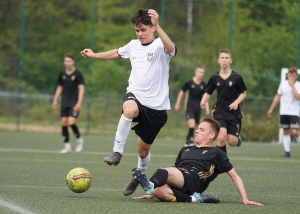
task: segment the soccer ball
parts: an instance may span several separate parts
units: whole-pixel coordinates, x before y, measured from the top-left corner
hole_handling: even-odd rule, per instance
[[[87,191],[90,187],[92,182],[92,178],[91,175],[86,169],[78,167],[71,170],[67,175],[66,179],[66,183],[69,189],[74,192],[77,193],[81,193]]]

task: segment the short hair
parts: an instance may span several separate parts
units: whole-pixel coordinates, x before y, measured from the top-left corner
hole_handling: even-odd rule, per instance
[[[69,53],[65,53],[67,54],[64,54],[64,60],[66,58],[70,58],[75,61],[74,55]]]
[[[151,18],[148,14],[148,10],[139,9],[133,16],[131,20],[132,24],[136,26],[140,24],[149,25],[149,26],[153,26],[153,24],[151,20]]]
[[[295,74],[297,74],[298,76],[297,69],[294,67],[292,67],[288,69],[288,73]]]
[[[199,69],[204,69],[205,71],[205,67],[201,65],[197,65],[199,66],[196,66],[196,69],[201,68]]]
[[[218,122],[215,120],[207,117],[203,117],[200,119],[200,123],[206,122],[210,124],[210,128],[212,129],[215,134],[215,138],[212,140],[215,140],[216,139],[218,135],[220,130],[220,126]]]
[[[229,54],[232,59],[232,53],[229,49],[225,48],[226,49],[221,49],[223,50],[219,51],[218,57],[219,57],[221,53],[225,53]]]

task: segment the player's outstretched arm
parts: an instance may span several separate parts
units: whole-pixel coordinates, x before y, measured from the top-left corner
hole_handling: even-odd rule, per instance
[[[210,94],[206,93],[205,93],[202,98],[201,103],[200,101],[200,106],[202,109],[206,107],[206,104],[209,100],[211,96]]]
[[[272,116],[273,111],[275,107],[276,107],[280,100],[281,96],[278,94],[276,94],[273,99],[273,101],[267,113],[267,117],[271,118]]]
[[[233,167],[231,170],[227,172],[229,176],[230,176],[233,181],[236,188],[239,193],[242,200],[244,204],[248,205],[252,205],[263,206],[263,204],[256,202],[248,200],[246,193],[246,191],[242,180],[239,176],[234,169]]]
[[[184,94],[184,93],[181,89],[180,92],[179,92],[175,106],[176,107],[174,107],[176,112],[179,112],[180,108],[180,103]]]
[[[121,58],[119,54],[118,53],[118,49],[114,49],[109,51],[103,52],[95,53],[90,49],[85,49],[79,53],[85,58],[89,57],[88,58],[96,59],[109,60],[119,59]]]
[[[54,98],[52,103],[52,107],[53,109],[57,109],[57,101],[62,92],[63,88],[60,84],[58,87],[57,85],[57,87]]]
[[[175,47],[174,46],[170,38],[169,37],[160,26],[158,22],[159,18],[159,17],[158,13],[154,10],[149,8],[148,13],[151,18],[152,23],[155,28],[155,29],[159,36],[165,48],[165,50],[168,54],[169,53],[173,52]]]

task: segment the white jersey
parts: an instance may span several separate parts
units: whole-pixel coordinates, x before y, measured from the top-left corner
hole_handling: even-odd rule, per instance
[[[299,118],[299,110],[300,112],[299,104],[299,100],[296,99],[293,93],[292,89],[287,80],[283,82],[279,85],[279,87],[277,93],[281,96],[280,101],[280,115],[287,115],[298,116]],[[300,84],[297,80],[295,83],[295,87],[298,93],[300,93]]]
[[[126,45],[118,49],[118,54],[123,58],[130,58],[132,68],[130,76],[128,82],[127,93],[129,92],[133,93],[141,104],[152,109],[161,110],[170,110],[169,91],[168,81],[169,77],[169,64],[170,60],[176,53],[176,48],[174,44],[174,51],[170,53],[166,53],[162,42],[160,38],[156,38],[153,42],[148,45],[142,45],[139,40],[132,40]]]

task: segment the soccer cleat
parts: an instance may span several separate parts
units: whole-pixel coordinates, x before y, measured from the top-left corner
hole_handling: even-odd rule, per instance
[[[83,148],[84,141],[81,137],[77,139],[76,153],[77,152],[81,152]]]
[[[128,196],[135,192],[135,191],[137,188],[139,184],[138,180],[137,180],[133,178],[126,186],[124,190],[123,191],[124,196]]]
[[[137,180],[140,184],[144,190],[146,194],[151,195],[153,194],[154,188],[154,184],[148,180],[146,174],[144,172],[137,168],[133,168],[132,170],[133,178]]]
[[[122,157],[122,156],[123,155],[118,152],[113,152],[111,156],[107,157],[104,158],[104,162],[105,162],[109,165],[113,165],[117,166],[119,164]]]
[[[285,152],[285,154],[281,157],[291,157],[290,152]]]
[[[61,150],[60,153],[63,154],[71,153],[73,151],[71,149],[65,148]]]
[[[239,147],[242,145],[242,139],[240,135],[238,137],[238,142],[236,146]]]
[[[198,204],[199,203],[218,203],[220,202],[219,198],[213,195],[202,195],[198,193],[195,192],[192,196],[196,198]]]

